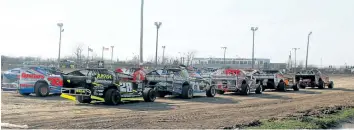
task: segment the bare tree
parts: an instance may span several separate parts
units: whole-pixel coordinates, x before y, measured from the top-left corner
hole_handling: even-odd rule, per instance
[[[81,44],[77,45],[77,46],[74,51],[74,55],[76,58],[76,60],[77,64],[81,66],[83,64],[81,63],[82,59],[83,46],[84,45]]]
[[[187,61],[187,66],[191,65],[191,63],[194,57],[195,57],[196,51],[189,51],[189,53],[188,51],[186,55]]]

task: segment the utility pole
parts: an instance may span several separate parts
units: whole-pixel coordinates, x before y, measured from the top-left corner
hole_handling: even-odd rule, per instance
[[[321,69],[323,67],[322,64],[322,56],[321,59]]]
[[[289,70],[292,70],[292,54],[290,49],[289,62]]]
[[[91,50],[91,49],[88,45],[88,49],[87,60],[87,68],[89,68],[89,53]]]
[[[59,26],[60,31],[59,44],[58,60],[58,66],[60,69],[60,61],[61,47],[61,42],[62,32],[64,31],[63,27],[63,23],[57,23],[58,28]]]
[[[104,59],[104,51],[105,47],[102,47],[102,62]]]
[[[112,51],[111,52],[111,68],[113,68],[113,50],[114,46],[111,46]]]
[[[140,9],[141,13],[140,16],[141,14],[140,23],[140,64],[138,65],[142,65],[143,63],[143,12],[144,4],[144,0],[141,0],[141,11]]]
[[[158,43],[159,29],[161,26],[162,22],[156,22],[154,23],[155,25],[157,30],[156,39],[156,45],[155,60],[155,67],[157,68],[158,63],[157,62],[158,48]]]
[[[259,30],[258,29],[258,27],[251,27],[251,29],[253,33],[253,40],[252,53],[252,69],[254,69],[254,47],[255,35],[255,31]]]
[[[297,50],[301,49],[299,48],[291,48],[294,50],[295,54],[295,68],[294,73],[296,73],[297,69],[296,58],[296,54]]]
[[[308,35],[307,45],[307,49],[306,58],[305,69],[307,69],[308,61],[308,54],[309,44],[310,36],[312,33],[311,31]]]
[[[162,46],[163,50],[162,61],[163,66],[165,64],[164,60],[165,62],[164,57],[164,55],[166,46]]]
[[[226,51],[227,47],[222,47],[220,48],[224,49],[224,60],[223,58],[224,62],[223,62],[225,66],[226,62],[225,58],[226,54]]]

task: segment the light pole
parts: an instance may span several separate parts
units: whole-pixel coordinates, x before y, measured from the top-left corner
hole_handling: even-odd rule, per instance
[[[223,58],[224,62],[222,63],[226,64],[225,59],[226,51],[227,47],[222,47],[220,48],[224,49],[224,60]]]
[[[143,14],[144,0],[141,0],[141,12],[140,16],[141,14],[140,23],[140,61],[139,65],[142,65],[143,63]]]
[[[294,50],[295,54],[294,53],[295,57],[295,68],[294,72],[295,74],[297,70],[296,57],[296,51],[300,49],[301,48],[291,48]]]
[[[57,23],[58,28],[59,26],[60,31],[59,44],[58,60],[58,67],[60,67],[60,61],[61,47],[61,42],[62,32],[64,31],[63,27],[63,23]]]
[[[164,57],[164,55],[166,46],[162,46],[163,50],[162,61],[163,66],[165,64],[164,60],[165,62]]]
[[[155,24],[157,30],[156,39],[156,46],[155,59],[155,65],[157,68],[157,61],[158,47],[158,43],[159,29],[161,26],[162,22],[157,22],[153,23]]]
[[[113,50],[114,46],[111,46],[112,51],[111,52],[111,68],[113,68]]]
[[[306,58],[305,69],[307,69],[308,61],[308,52],[309,44],[310,36],[312,33],[311,31],[308,35],[307,48]]]
[[[180,64],[182,64],[182,56],[181,52],[178,52],[180,56]]]
[[[252,69],[254,69],[254,43],[255,35],[255,31],[259,30],[258,29],[258,27],[251,27],[251,29],[253,33],[253,40],[252,53]]]

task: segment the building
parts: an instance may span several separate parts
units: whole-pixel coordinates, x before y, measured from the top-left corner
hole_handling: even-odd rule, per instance
[[[239,68],[243,69],[248,68],[252,68],[252,59],[248,58],[225,58],[225,62],[226,62],[224,65],[224,58],[193,58],[192,63],[193,66],[198,67],[214,67],[218,68],[225,67]],[[270,59],[262,58],[255,58],[255,62],[254,67],[256,69],[286,69],[287,65],[287,63],[272,63],[271,64]]]
[[[224,58],[193,58],[192,62],[193,66],[198,67],[217,67],[217,68],[221,67],[225,67],[242,68],[252,68],[252,59],[248,58],[225,58],[225,65],[224,62]],[[260,58],[255,58],[255,61],[254,68],[264,69],[269,68],[270,63],[270,59]]]
[[[285,63],[270,63],[269,68],[272,69],[287,69],[288,65]]]

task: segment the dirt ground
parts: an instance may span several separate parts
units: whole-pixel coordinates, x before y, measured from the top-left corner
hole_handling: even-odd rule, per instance
[[[133,129],[138,128],[172,128],[221,128],[235,126],[233,125],[248,123],[258,119],[266,119],[274,117],[281,117],[298,114],[302,111],[317,109],[321,107],[325,107],[339,105],[354,106],[354,77],[344,76],[331,76],[335,84],[334,89],[302,89],[297,92],[291,91],[283,92],[267,91],[260,95],[256,94],[245,96],[229,93],[222,95],[218,95],[214,98],[198,97],[189,100],[185,100],[172,97],[162,98],[158,98],[155,102],[151,103],[142,102],[128,103],[116,106],[108,106],[97,104],[80,104],[54,96],[39,98],[32,96],[23,97],[16,93],[10,92],[2,92],[1,111],[1,117],[2,123],[9,123],[19,125],[28,125],[29,128],[41,128],[45,129],[56,128],[88,128],[92,129],[103,128],[129,128]]]

